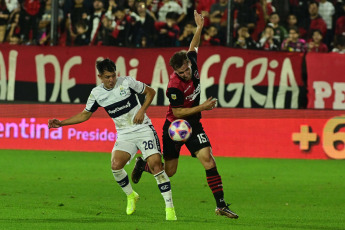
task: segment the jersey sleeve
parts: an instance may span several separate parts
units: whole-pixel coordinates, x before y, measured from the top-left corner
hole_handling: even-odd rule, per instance
[[[183,92],[176,88],[168,88],[167,93],[168,94],[166,94],[170,102],[172,108],[176,108],[183,107],[184,103],[184,97]]]
[[[98,108],[99,107],[100,107],[95,98],[93,94],[91,93],[87,101],[86,105],[85,110],[89,112],[95,112]]]
[[[197,67],[197,52],[195,51],[189,51],[187,54],[188,59],[191,61],[192,66]]]
[[[127,78],[126,76],[127,83],[128,81],[128,86],[132,89],[139,94],[142,94],[144,91],[146,86],[147,85],[142,82],[138,81],[132,77],[128,76]]]

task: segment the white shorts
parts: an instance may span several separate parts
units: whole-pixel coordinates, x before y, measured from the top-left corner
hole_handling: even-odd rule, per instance
[[[119,150],[129,153],[131,157],[128,163],[132,160],[138,151],[139,150],[141,151],[144,161],[150,156],[157,153],[161,154],[160,142],[157,134],[153,126],[154,125],[148,125],[147,128],[141,129],[139,131],[131,133],[119,135],[114,145],[112,152]]]

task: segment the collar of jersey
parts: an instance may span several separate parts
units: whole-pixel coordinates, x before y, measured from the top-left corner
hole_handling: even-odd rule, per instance
[[[103,89],[108,90],[106,91],[110,91],[114,89],[116,85],[115,83],[115,85],[112,89],[108,89],[104,86],[103,82],[102,85]]]

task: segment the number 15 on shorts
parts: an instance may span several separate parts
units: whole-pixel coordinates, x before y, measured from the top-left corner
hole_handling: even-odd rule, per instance
[[[198,139],[200,144],[205,143],[209,141],[208,138],[205,133],[201,133],[197,135]]]

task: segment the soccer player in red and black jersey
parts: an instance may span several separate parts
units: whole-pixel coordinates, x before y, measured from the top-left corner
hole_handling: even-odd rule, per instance
[[[201,117],[201,112],[205,110],[212,110],[216,105],[216,100],[211,97],[200,105],[200,81],[197,63],[197,53],[204,21],[203,17],[194,10],[194,15],[197,28],[189,48],[188,52],[183,51],[177,52],[172,56],[169,63],[175,71],[170,77],[166,94],[169,99],[170,103],[163,129],[163,155],[165,163],[164,167],[167,174],[170,177],[176,173],[181,146],[185,144],[192,156],[198,158],[205,169],[208,184],[213,194],[216,201],[217,207],[215,211],[217,215],[223,215],[230,218],[238,218],[238,215],[229,209],[228,205],[224,200],[224,195],[221,177],[218,173],[215,160],[212,154],[212,150],[210,142],[206,134],[200,121]],[[192,127],[192,134],[186,142],[175,142],[168,136],[168,129],[172,121],[177,119],[184,119],[188,121]],[[150,171],[148,166],[142,159],[138,157],[132,175],[132,179],[134,183],[138,183],[143,171]]]

